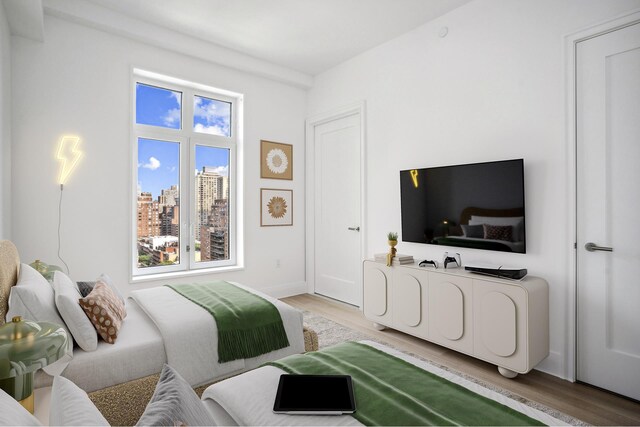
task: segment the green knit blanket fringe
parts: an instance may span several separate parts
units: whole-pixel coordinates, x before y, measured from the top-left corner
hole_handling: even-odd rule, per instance
[[[356,403],[356,411],[352,416],[365,425],[373,426],[462,425],[494,425],[498,426],[545,425],[509,407],[481,395],[403,360],[370,346],[354,342],[346,342],[315,352],[290,356],[268,364],[279,368],[291,374],[324,375],[351,375]]]
[[[224,281],[215,281],[202,284],[188,284],[166,285],[181,295],[208,311],[213,317],[216,323],[218,331],[218,362],[223,363],[239,359],[251,358],[289,346],[289,342],[286,333],[279,311],[272,303],[250,292]]]

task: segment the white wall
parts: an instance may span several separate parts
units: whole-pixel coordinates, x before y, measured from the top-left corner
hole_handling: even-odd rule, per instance
[[[476,0],[442,17],[317,76],[308,98],[308,115],[326,112],[336,107],[366,99],[367,111],[367,168],[368,256],[386,251],[386,232],[401,230],[398,170],[404,169],[516,158],[525,158],[527,233],[527,255],[460,249],[463,262],[482,261],[529,268],[530,274],[546,278],[550,284],[551,355],[540,365],[541,369],[562,377],[570,376],[572,351],[569,347],[568,306],[571,297],[569,255],[573,242],[569,222],[571,200],[567,167],[570,163],[570,151],[567,143],[564,38],[568,34],[640,6],[639,0],[519,0]],[[420,259],[441,259],[443,250],[429,245],[399,243],[398,250]],[[440,39],[438,32],[446,25],[449,35]]]
[[[15,36],[13,40],[13,183],[13,239],[26,263],[37,258],[57,265],[57,215],[59,188],[56,183],[59,165],[54,156],[59,137],[66,133],[79,134],[85,156],[63,190],[62,254],[70,268],[72,278],[90,280],[102,272],[111,274],[123,292],[164,283],[221,279],[235,280],[277,295],[304,288],[304,197],[304,121],[306,94],[303,90],[133,41],[46,15],[45,20],[45,43],[38,43]],[[130,143],[131,103],[131,67],[136,67],[244,94],[245,270],[221,275],[195,276],[186,279],[129,285],[131,147]],[[259,139],[294,144],[294,181],[263,180],[259,178]],[[260,227],[259,211],[260,187],[294,189],[294,225],[290,227]],[[276,269],[276,259],[281,259],[281,267]]]
[[[11,205],[10,201],[11,193],[11,73],[11,36],[3,5],[0,5],[0,123],[0,239],[11,239]]]

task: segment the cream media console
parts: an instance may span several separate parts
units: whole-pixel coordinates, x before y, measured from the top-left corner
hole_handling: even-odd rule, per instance
[[[519,373],[527,373],[549,354],[549,330],[548,283],[540,278],[528,276],[519,281],[496,278],[471,273],[461,269],[435,269],[431,267],[420,267],[416,264],[389,267],[376,261],[365,260],[363,264],[364,290],[363,308],[365,317],[373,322],[377,329],[391,328],[410,334],[497,365],[500,373],[506,377],[513,378]]]

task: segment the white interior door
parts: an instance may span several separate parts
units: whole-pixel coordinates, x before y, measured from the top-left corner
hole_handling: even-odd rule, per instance
[[[640,23],[577,43],[576,81],[577,85],[577,272],[578,288],[577,379],[635,399],[640,399],[640,224],[639,220],[640,206]]]
[[[360,114],[354,114],[319,124],[314,127],[315,199],[315,292],[353,305],[359,305],[361,289],[360,280],[361,258],[361,198],[360,155],[361,133]]]

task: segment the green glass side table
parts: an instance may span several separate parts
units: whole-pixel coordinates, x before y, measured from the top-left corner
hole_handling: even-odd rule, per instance
[[[30,413],[34,413],[33,382],[34,372],[60,359],[66,352],[68,336],[65,330],[59,325],[48,322],[23,321],[20,316],[15,316],[12,321],[0,327],[0,388],[20,402]]]

